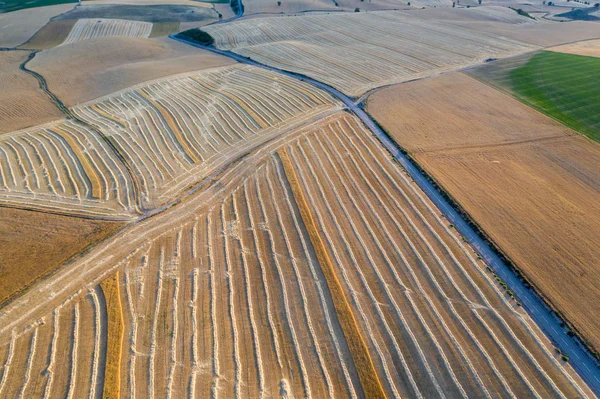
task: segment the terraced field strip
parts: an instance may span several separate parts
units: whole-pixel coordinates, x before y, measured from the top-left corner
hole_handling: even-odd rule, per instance
[[[333,299],[335,308],[347,342],[351,351],[355,366],[358,371],[364,393],[369,398],[386,398],[384,392],[374,367],[372,360],[341,285],[336,276],[333,265],[326,251],[315,224],[314,220],[296,176],[292,162],[285,149],[278,152],[288,181],[301,216],[324,274]]]
[[[498,58],[532,50],[532,46],[505,38],[425,21],[404,13],[387,11],[355,14],[319,14],[280,18],[258,18],[208,26],[204,28],[214,39],[217,48],[231,51],[261,63],[311,77],[334,87],[351,96],[357,96],[375,87],[422,77],[478,63],[490,57]]]
[[[591,57],[547,51],[543,51],[532,55],[520,57],[493,63],[467,72],[472,76],[484,82],[492,85],[512,95],[524,103],[557,120],[567,126],[587,136],[596,141],[600,141],[600,114],[594,111],[600,101],[600,58]]]
[[[131,183],[128,179],[123,166],[108,146],[96,133],[76,122],[68,120],[56,122],[29,129],[3,135],[0,139],[0,201],[10,206],[40,208],[59,213],[73,213],[100,218],[129,219],[136,210],[135,200],[131,191]]]
[[[72,28],[69,34],[62,45],[94,38],[117,36],[127,37],[148,38],[152,30],[152,23],[147,22],[113,19],[79,19]]]
[[[122,346],[124,334],[124,328],[123,311],[121,301],[120,287],[121,281],[118,271],[105,280],[100,285],[104,296],[107,316],[108,331],[106,331],[107,337],[106,341],[105,366],[103,386],[103,398],[120,398],[121,357],[122,359]],[[96,337],[97,342],[101,337]]]
[[[295,125],[333,109],[339,104],[329,95],[306,84],[256,68],[247,66],[232,66],[176,76],[141,85],[74,108],[73,112],[80,118],[101,130],[112,140],[140,178],[140,188],[144,204],[149,208],[162,204],[207,175],[214,169]]]

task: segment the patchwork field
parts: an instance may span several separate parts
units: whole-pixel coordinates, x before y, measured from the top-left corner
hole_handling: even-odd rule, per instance
[[[600,148],[597,144],[500,92],[462,74],[453,74],[438,78],[410,83],[382,90],[369,98],[368,110],[389,133],[462,207],[493,241],[523,272],[538,289],[583,335],[596,348],[600,347],[599,296],[595,282],[600,276],[597,260],[600,256],[600,250],[595,239],[600,233],[600,183],[598,172],[600,161]]]
[[[157,4],[131,4],[131,2],[118,2],[112,1],[111,4],[102,4],[101,2],[89,1],[67,13],[55,18],[55,20],[86,19],[96,19],[100,18],[111,19],[121,19],[154,23],[157,22],[215,22],[218,18],[217,14],[210,3],[191,1],[181,4],[169,0],[165,0]]]
[[[374,378],[388,397],[453,395],[459,397],[475,391],[491,397],[518,395],[546,397],[588,397],[590,393],[566,363],[562,362],[530,320],[505,293],[408,176],[389,157],[357,120],[344,113],[338,113],[288,135],[247,156],[221,177],[220,183],[165,213],[128,228],[24,295],[0,314],[0,362],[3,366],[0,394],[81,397],[97,391],[119,371],[121,395],[129,397],[197,397],[210,392],[212,397],[365,397],[365,375],[351,339],[365,340],[375,372]],[[341,296],[331,297],[334,284],[341,286],[358,329],[351,335],[338,307]],[[77,282],[72,280],[73,269],[81,271]],[[324,255],[334,267],[325,269]],[[27,302],[25,315],[17,309]]]
[[[0,52],[0,134],[42,123],[62,118],[63,114],[53,103],[50,99],[39,87],[39,83],[35,78],[21,70],[19,66],[29,58],[30,53],[26,51]]]
[[[287,70],[306,75],[329,84],[351,96],[357,96],[375,87],[427,76],[481,62],[490,57],[502,57],[531,50],[531,46],[509,39],[478,33],[460,28],[430,23],[399,12],[370,12],[366,13],[314,14],[294,17],[258,18],[208,26],[203,29],[212,35],[218,48],[229,50],[263,63]]]
[[[75,4],[62,4],[59,5],[29,9],[6,13],[0,13],[0,47],[16,47],[25,42],[30,38],[52,18],[73,8]]]
[[[144,82],[176,74],[235,64],[233,60],[223,57],[167,39],[143,39],[119,37],[93,39],[62,46],[41,52],[28,64],[28,67],[44,76],[50,89],[54,93],[68,106],[74,106]],[[80,56],[85,52],[85,57]]]
[[[152,30],[152,23],[114,19],[80,19],[75,23],[63,44],[67,44],[93,38],[118,36],[127,37],[148,38]]]
[[[600,114],[593,112],[600,100],[600,58],[590,57],[544,51],[531,56],[519,57],[487,65],[468,72],[474,77],[510,93],[526,104],[597,141],[600,141]]]

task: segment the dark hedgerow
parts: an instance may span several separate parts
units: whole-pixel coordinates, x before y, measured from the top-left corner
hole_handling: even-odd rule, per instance
[[[213,44],[214,40],[212,36],[206,32],[198,28],[187,30],[180,33],[176,36],[197,42],[204,45],[209,46]]]

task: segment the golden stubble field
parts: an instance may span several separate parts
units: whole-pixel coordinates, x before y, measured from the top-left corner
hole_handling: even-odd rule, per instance
[[[369,98],[368,110],[392,136],[463,208],[503,252],[507,254],[541,291],[595,347],[600,347],[600,296],[596,283],[600,277],[600,248],[596,240],[600,233],[600,181],[597,174],[600,161],[600,146],[509,97],[463,74],[453,74],[434,79],[415,82],[382,90]]]
[[[525,394],[543,397],[588,396],[589,392],[567,363],[563,363],[535,325],[501,289],[470,248],[456,235],[408,175],[394,163],[358,120],[341,111],[281,137],[252,152],[221,174],[216,182],[178,206],[138,224],[128,226],[76,262],[65,267],[6,308],[0,318],[0,394],[79,397],[93,395],[108,380],[113,393],[119,352],[123,355],[118,366],[121,397],[200,397],[209,393],[214,398],[275,397],[363,397],[380,389],[389,397],[453,395],[459,397],[475,391],[491,397]],[[358,355],[355,343],[363,340],[369,355]],[[332,293],[342,290],[344,295],[332,299]],[[372,371],[361,368],[370,361]]]

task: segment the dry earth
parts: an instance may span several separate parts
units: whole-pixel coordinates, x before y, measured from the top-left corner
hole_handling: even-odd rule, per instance
[[[168,39],[101,38],[62,46],[40,53],[29,65],[31,69],[41,74],[46,78],[49,88],[68,106],[73,106],[143,82],[175,74],[233,64],[232,60]]]
[[[39,49],[41,50],[55,47],[63,43],[68,36],[74,26],[77,22],[77,20],[61,20],[57,21],[51,21],[38,31],[29,40],[18,48],[31,49]]]
[[[0,14],[0,47],[15,47],[25,42],[35,34],[40,29],[49,22],[51,18],[66,12],[74,8],[74,4],[63,4],[59,5],[38,8],[26,9],[8,13]]]
[[[106,330],[102,315],[104,304],[96,284],[119,270],[125,331],[121,379],[122,396],[179,398],[210,393],[215,398],[248,397],[364,397],[356,370],[303,218],[276,152],[282,145],[294,160],[296,172],[322,238],[373,357],[377,372],[388,395],[435,397],[442,392],[452,398],[476,391],[494,397],[518,394],[545,397],[583,397],[591,395],[567,363],[562,363],[534,324],[497,285],[470,248],[453,233],[427,198],[354,117],[340,112],[284,136],[251,153],[224,172],[214,184],[161,215],[127,227],[75,263],[70,264],[4,309],[0,317],[0,362],[3,372],[0,394],[47,392],[52,396],[86,397],[100,374]]]
[[[34,77],[19,69],[20,64],[27,60],[31,52],[26,51],[2,51],[0,55],[0,134],[59,119],[63,117],[62,113],[39,87],[39,83]]]
[[[118,223],[98,221],[2,207],[0,211],[0,304],[26,286],[30,285],[43,275],[52,271],[63,264],[66,260],[109,235],[123,224]]]
[[[596,57],[600,57],[600,40],[588,40],[590,41],[585,41],[571,44],[554,47],[547,49],[553,51],[571,54]]]
[[[600,146],[508,96],[462,74],[453,74],[438,78],[415,82],[382,90],[369,98],[368,109],[400,145],[406,149],[450,194],[547,297],[596,347],[600,347],[600,296],[596,283],[600,277],[600,249],[596,239],[600,234],[600,180],[598,174],[600,159]]]

